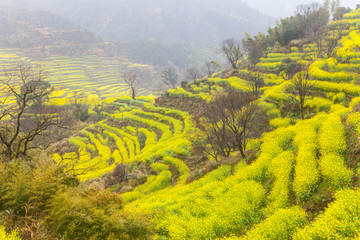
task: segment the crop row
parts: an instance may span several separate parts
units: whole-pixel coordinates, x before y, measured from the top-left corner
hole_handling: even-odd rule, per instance
[[[307,200],[315,190],[320,179],[319,172],[317,165],[317,156],[318,146],[317,133],[315,127],[311,123],[303,124],[299,123],[296,127],[296,135],[294,138],[294,144],[297,148],[297,152],[295,170],[293,188],[296,195],[297,201],[302,202]]]
[[[352,171],[347,168],[344,163],[344,156],[346,149],[346,143],[344,133],[344,128],[341,122],[340,116],[334,114],[329,116],[321,128],[319,136],[320,150],[321,155],[320,160],[320,169],[321,173],[326,179],[330,180],[332,185],[336,188],[340,188],[348,186],[350,184],[352,175]]]

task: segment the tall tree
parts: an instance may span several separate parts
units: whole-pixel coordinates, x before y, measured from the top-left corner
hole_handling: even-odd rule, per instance
[[[207,62],[203,65],[202,70],[206,76],[210,76],[220,70],[221,67],[219,63],[215,61],[211,61]]]
[[[242,45],[240,41],[236,41],[235,39],[231,38],[232,39],[227,39],[222,42],[221,45],[221,50],[222,52],[226,57],[228,61],[231,65],[233,69],[237,69],[237,65],[240,60],[244,58],[244,52],[242,48]]]
[[[346,23],[342,21],[338,21],[333,24],[324,26],[317,31],[313,36],[313,39],[316,44],[318,57],[322,57],[325,55],[328,57],[333,57],[335,54],[339,42],[346,32],[347,29],[349,29],[349,25]]]
[[[177,74],[175,69],[171,67],[166,67],[161,73],[161,77],[163,81],[166,85],[171,85],[173,89],[174,88],[175,88],[178,83],[178,74]]]
[[[306,37],[312,38],[315,33],[320,29],[324,27],[327,23],[329,21],[330,15],[328,8],[328,6],[322,6],[318,3],[313,2],[315,3],[307,4],[303,4],[298,6],[296,10],[297,17],[299,18],[301,27],[303,30],[305,38]]]
[[[87,95],[83,93],[78,91],[74,91],[71,100],[71,104],[73,108],[73,116],[74,116],[81,121],[84,122],[90,117],[89,110],[90,105],[89,104],[87,99]]]
[[[227,89],[225,94],[220,94],[215,97],[214,101],[204,104],[203,112],[198,121],[200,130],[201,129],[204,142],[203,149],[209,153],[216,159],[218,155],[228,157],[233,150],[238,150],[244,159],[246,156],[245,151],[247,138],[254,135],[262,127],[254,127],[258,122],[259,124],[261,114],[255,114],[258,110],[256,102],[255,103],[256,97],[252,94],[239,92],[232,89]],[[211,148],[206,148],[209,144]]]
[[[298,103],[298,107],[301,118],[302,119],[304,119],[304,112],[305,100],[307,96],[308,96],[311,89],[312,85],[310,77],[308,70],[303,71],[299,72],[290,80],[291,82],[290,88],[289,90],[292,94],[292,98]]]
[[[264,80],[260,72],[258,71],[250,74],[250,76],[249,80],[252,91],[253,94],[257,97],[259,96],[260,92],[260,88],[261,88],[266,85],[265,84]]]
[[[27,155],[28,150],[34,147],[32,143],[35,139],[47,131],[47,129],[54,125],[59,126],[60,124],[59,115],[56,114],[51,107],[42,104],[47,98],[51,91],[47,89],[49,85],[46,81],[47,73],[40,67],[24,62],[20,62],[4,70],[0,80],[6,95],[2,103],[2,107],[0,110],[0,146],[4,147],[4,152],[7,156],[9,161],[22,155]]]
[[[242,41],[243,47],[246,52],[249,63],[253,65],[257,64],[260,60],[261,57],[263,57],[264,52],[266,49],[266,41],[267,41],[266,37],[263,33],[259,33],[258,35],[253,38],[247,33],[246,32],[246,37]]]
[[[138,81],[137,74],[134,72],[127,72],[129,73],[124,73],[122,77],[123,81],[128,84],[131,89],[132,94],[131,95],[133,100],[135,100],[136,94],[136,88]]]
[[[194,81],[194,82],[201,77],[201,72],[196,68],[192,67],[192,68],[187,69],[186,74],[186,79],[189,81]]]

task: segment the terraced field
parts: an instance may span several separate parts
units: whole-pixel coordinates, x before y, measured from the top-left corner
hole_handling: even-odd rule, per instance
[[[88,89],[87,93],[105,98],[103,102],[106,106],[106,119],[87,127],[70,139],[65,152],[53,154],[53,158],[64,165],[68,171],[83,180],[99,177],[112,170],[120,163],[130,166],[135,163],[144,163],[153,170],[144,183],[122,194],[125,204],[125,211],[148,214],[154,226],[155,239],[360,239],[360,193],[359,188],[360,168],[358,156],[360,132],[360,115],[358,111],[360,102],[359,70],[360,28],[360,9],[346,15],[343,22],[352,25],[339,42],[334,58],[323,57],[312,61],[308,56],[314,57],[316,46],[306,45],[300,53],[296,48],[290,54],[276,53],[268,54],[257,66],[258,72],[243,69],[226,79],[223,73],[218,73],[209,78],[196,81],[183,88],[168,90],[169,97],[195,98],[209,101],[227,86],[243,92],[255,92],[252,83],[241,76],[259,74],[264,83],[259,90],[258,104],[269,118],[271,130],[267,132],[259,139],[252,139],[256,144],[248,144],[248,148],[254,148],[257,152],[250,164],[240,159],[236,166],[223,165],[191,183],[186,182],[191,171],[183,159],[192,154],[192,147],[187,137],[196,128],[190,115],[186,112],[155,105],[150,98],[142,97],[135,101],[112,93],[123,89],[115,81],[115,75],[87,66],[99,64],[92,57],[72,60],[62,69],[65,60],[55,58],[47,63],[48,69],[60,68],[63,77],[69,80],[62,82],[54,78],[50,81],[57,87],[67,87],[53,97],[63,98],[73,91]],[[291,82],[286,75],[273,73],[287,57],[303,65],[309,64],[311,91],[305,98],[305,121],[292,114],[286,107],[295,97],[288,92]],[[104,75],[110,86],[92,80]],[[174,171],[179,173],[174,180]],[[83,67],[81,61],[87,61]]]
[[[358,225],[360,223],[359,190],[353,186],[360,172],[358,164],[349,164],[352,160],[348,155],[349,148],[345,132],[350,126],[360,137],[360,116],[355,107],[360,101],[359,75],[357,65],[360,31],[353,28],[341,41],[335,58],[319,59],[312,63],[309,69],[314,94],[306,97],[307,120],[298,120],[285,116],[282,107],[290,99],[287,91],[290,81],[276,74],[261,73],[266,85],[261,89],[262,95],[258,101],[271,120],[272,131],[265,134],[261,139],[260,151],[255,161],[249,165],[242,161],[233,169],[229,166],[223,166],[196,181],[186,185],[179,184],[161,189],[154,187],[149,183],[139,187],[133,192],[123,194],[127,202],[126,209],[135,212],[144,212],[150,214],[155,225],[156,239],[341,239],[352,239],[360,236]],[[227,85],[242,91],[252,91],[250,83],[238,77],[224,78],[215,76],[204,81],[199,80],[185,88],[179,88],[168,91],[170,96],[182,96],[210,101],[213,95]],[[268,58],[261,59],[260,68],[274,69],[272,64],[279,63],[285,58],[289,57],[301,62],[308,61],[305,54],[270,54]],[[153,166],[158,175],[151,179],[163,186],[169,186],[169,173],[167,167],[163,165]],[[329,205],[325,204],[323,212],[312,215],[317,201],[332,201]],[[359,11],[348,16],[360,16]],[[142,111],[136,110],[141,116],[146,118]],[[329,198],[327,194],[335,193]],[[348,20],[352,23],[359,20]]]
[[[44,59],[40,61],[36,61],[23,57],[25,55],[20,52],[12,49],[0,49],[0,70],[17,62],[21,59],[30,61],[39,64],[48,72],[49,76],[48,80],[55,89],[51,97],[50,103],[60,105],[68,104],[75,93],[82,93],[91,96],[97,96],[101,99],[129,95],[131,91],[129,86],[121,80],[123,72],[133,71],[137,72],[139,77],[145,79],[139,79],[151,82],[153,71],[152,67],[145,65],[136,64],[129,62],[125,62],[121,59],[110,57],[99,57],[94,55],[90,55],[77,58],[71,58],[64,56],[55,56]],[[149,95],[150,91],[140,87],[137,91],[137,96],[145,95]]]
[[[93,169],[85,174],[80,176],[80,179],[85,180],[90,178],[99,177],[103,174],[114,169],[117,164],[121,163],[125,163],[129,165],[134,162],[144,162],[150,164],[152,168],[160,174],[163,170],[167,172],[157,177],[161,178],[149,179],[146,184],[154,188],[158,188],[157,184],[169,181],[172,177],[165,165],[172,165],[179,169],[180,176],[177,183],[182,184],[186,181],[189,171],[188,167],[180,160],[173,156],[185,156],[191,154],[191,147],[186,137],[187,132],[193,127],[190,115],[186,112],[158,107],[149,102],[137,101],[133,101],[126,98],[119,98],[113,102],[107,103],[108,107],[113,107],[115,110],[111,113],[107,113],[106,120],[97,123],[81,131],[79,135],[72,137],[69,141],[74,151],[66,153],[62,155],[58,154],[53,155],[56,160],[72,167],[75,161],[76,165],[72,172],[75,176],[91,165]],[[140,187],[144,190],[136,190],[126,195],[128,199],[136,199],[141,193],[150,192],[146,187]],[[162,177],[167,178],[162,180]]]

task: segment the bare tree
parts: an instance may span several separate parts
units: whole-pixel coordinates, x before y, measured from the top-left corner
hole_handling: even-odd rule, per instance
[[[90,116],[89,111],[89,104],[87,100],[87,95],[83,93],[78,91],[74,91],[71,99],[73,108],[73,114],[76,118],[83,122],[87,120],[88,120],[89,116]]]
[[[5,96],[2,103],[3,105],[0,111],[0,143],[4,148],[4,152],[7,156],[9,161],[22,155],[27,155],[28,150],[35,147],[41,147],[32,144],[35,139],[45,133],[50,126],[60,125],[60,117],[51,107],[43,105],[51,91],[44,86],[49,86],[45,81],[47,74],[41,67],[24,62],[20,62],[4,70],[0,81],[4,88]]]
[[[83,152],[82,148],[78,149],[72,154],[65,155],[61,156],[59,154],[59,159],[57,159],[57,164],[63,168],[65,173],[69,174],[75,177],[78,176],[84,175],[92,171],[103,162],[104,161],[100,158],[95,158],[91,159],[90,163],[85,165],[81,163],[81,159],[84,157],[88,157],[86,153]]]
[[[305,100],[307,96],[308,96],[312,86],[309,73],[307,70],[298,73],[290,80],[291,82],[290,89],[287,90],[292,93],[292,97],[298,104],[301,119],[304,119],[304,110]],[[298,96],[299,100],[297,100],[296,96]]]
[[[260,60],[260,58],[264,56],[264,53],[266,49],[266,38],[265,34],[261,33],[260,33],[256,36],[253,39],[247,32],[246,34],[245,32],[246,36],[242,41],[242,45],[244,50],[247,57],[247,61],[251,64],[257,64]]]
[[[210,61],[208,62],[207,62],[203,65],[202,70],[206,75],[206,76],[210,76],[220,70],[221,67],[219,63],[215,61]]]
[[[192,81],[196,82],[196,79],[199,79],[201,76],[201,72],[196,68],[192,67],[192,68],[187,69],[186,78],[188,81]]]
[[[306,37],[312,38],[316,32],[325,26],[329,20],[329,13],[327,7],[328,6],[322,6],[318,3],[313,2],[315,3],[305,4],[304,4],[297,6],[295,14],[297,15],[300,21],[300,26],[302,26],[302,28]]]
[[[252,92],[255,96],[256,98],[259,96],[260,92],[260,88],[261,88],[266,85],[265,84],[264,80],[261,73],[257,68],[253,66],[248,66],[249,70],[251,70],[251,72],[243,74],[239,77],[242,77],[250,83],[250,85]]]
[[[252,93],[257,97],[259,96],[260,92],[260,88],[264,86],[265,85],[263,77],[262,77],[260,72],[255,72],[251,74],[249,82],[250,82],[251,90],[252,88]]]
[[[344,31],[346,31],[346,29],[349,29],[349,25],[341,22],[340,23],[336,23],[327,27],[326,28],[327,32],[326,33],[324,50],[323,50],[325,54],[329,57],[334,57],[336,52],[337,46],[338,48],[338,43],[344,35]]]
[[[231,65],[233,69],[237,69],[237,65],[240,60],[244,58],[244,52],[242,48],[242,45],[240,41],[236,41],[232,38],[230,39],[224,40],[221,44],[221,50],[226,57],[228,61]]]
[[[293,60],[289,58],[286,58],[282,60],[281,65],[279,69],[280,73],[283,70],[286,75],[287,79],[291,79],[295,74],[303,70],[303,66],[295,60]]]
[[[132,94],[131,95],[133,100],[135,100],[136,94],[136,88],[138,81],[137,74],[134,72],[127,72],[129,73],[124,73],[122,77],[123,81],[128,84],[131,89]]]
[[[239,150],[243,158],[247,157],[245,156],[246,139],[254,133],[252,126],[257,121],[253,119],[258,115],[256,114],[257,109],[256,98],[251,93],[242,93],[231,89],[227,89],[227,93],[216,96],[215,100],[210,103],[204,105],[203,113],[198,122],[199,126],[203,133],[204,146],[204,150],[208,144],[212,147],[206,151],[217,159],[217,155],[228,157],[233,150]]]
[[[178,74],[177,74],[175,69],[171,67],[166,67],[161,73],[161,77],[163,81],[166,85],[171,85],[173,89],[174,88],[175,88],[178,83]]]

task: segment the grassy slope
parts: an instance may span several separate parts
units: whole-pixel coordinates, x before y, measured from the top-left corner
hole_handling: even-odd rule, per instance
[[[55,159],[79,159],[78,170],[95,163],[95,171],[89,172],[82,179],[98,177],[114,168],[116,163],[126,162],[134,171],[142,165],[133,163],[141,162],[151,168],[152,172],[143,185],[137,185],[132,191],[122,194],[128,211],[149,213],[155,225],[156,239],[212,239],[216,238],[279,239],[315,239],[320,238],[337,239],[358,237],[360,221],[360,194],[356,187],[359,183],[358,154],[358,138],[360,134],[360,115],[356,112],[360,97],[358,66],[359,62],[360,33],[357,25],[360,13],[355,11],[346,16],[353,26],[339,44],[336,59],[319,59],[310,65],[314,95],[306,99],[306,120],[300,121],[297,116],[286,111],[289,96],[285,91],[290,82],[277,74],[262,73],[265,82],[259,104],[269,116],[272,129],[259,140],[253,140],[248,148],[258,150],[256,158],[250,165],[241,160],[235,167],[224,165],[191,183],[185,184],[190,172],[187,159],[192,152],[186,137],[194,128],[189,114],[182,111],[153,105],[150,98],[140,98],[137,102],[125,97],[105,100],[107,119],[86,128],[67,142],[68,152],[54,155]],[[236,76],[224,79],[219,72],[206,80],[191,84],[186,88],[171,89],[168,94],[176,101],[185,97],[210,101],[213,95],[227,85],[241,91],[250,91],[249,83]],[[93,67],[84,67],[81,63],[97,61],[90,58],[72,59],[55,58],[49,59],[47,66],[54,69],[66,65],[59,70],[63,76],[69,75],[68,81],[62,82],[68,88],[64,93],[76,87],[94,93],[96,82],[90,84],[88,80],[95,71]],[[312,46],[307,46],[307,53],[271,54],[258,65],[266,72],[276,70],[283,58],[291,57],[307,64],[306,56],[311,55]],[[113,92],[105,84],[101,91]],[[82,75],[85,70],[90,75]],[[84,85],[75,84],[82,81]]]
[[[130,95],[131,90],[129,86],[121,80],[122,72],[135,71],[141,79],[152,80],[154,69],[150,66],[131,63],[115,57],[101,57],[93,55],[84,55],[80,57],[74,58],[59,55],[42,59],[41,61],[31,61],[41,65],[48,74],[49,78],[47,79],[55,90],[52,94],[50,102],[59,105],[70,104],[74,92],[80,92],[85,94],[89,97],[93,96],[97,96],[102,99],[124,95]],[[15,63],[21,59],[32,60],[24,57],[24,53],[19,50],[9,49],[0,49],[0,67],[1,69]],[[148,95],[150,92],[143,88],[137,88],[137,95]],[[142,85],[146,86],[151,83],[143,81]]]
[[[299,121],[294,115],[284,115],[284,107],[289,95],[285,91],[289,82],[276,74],[263,74],[267,86],[262,89],[263,93],[259,103],[271,119],[272,131],[264,135],[257,158],[252,164],[239,163],[234,169],[224,166],[207,175],[199,180],[186,185],[178,185],[151,193],[126,205],[127,210],[150,213],[156,226],[156,239],[206,239],[219,237],[257,239],[314,239],[321,238],[334,239],[359,237],[360,218],[358,182],[359,177],[358,160],[358,144],[360,116],[356,111],[360,93],[358,85],[358,48],[360,44],[360,33],[356,24],[359,20],[345,20],[354,25],[339,43],[336,59],[319,59],[310,66],[313,86],[316,90],[313,96],[306,99],[307,113],[308,120]],[[227,78],[214,77],[190,86],[185,89],[180,88],[169,91],[171,96],[183,96],[207,100],[211,99],[212,91],[219,90],[227,84],[240,91],[250,91],[246,82],[237,77]],[[262,60],[259,66],[268,70],[276,69],[282,60],[290,55],[274,54]],[[345,17],[358,19],[360,13],[355,11]],[[305,54],[295,53],[291,57],[302,59]],[[324,62],[330,67],[324,69]]]

